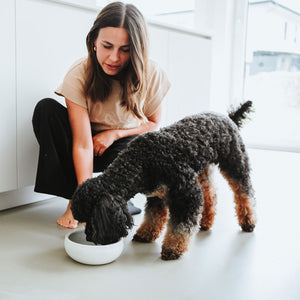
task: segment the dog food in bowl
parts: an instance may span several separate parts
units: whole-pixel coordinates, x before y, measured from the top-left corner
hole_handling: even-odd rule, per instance
[[[76,261],[84,264],[93,265],[97,265],[106,264],[111,262],[117,259],[121,254],[124,246],[122,238],[117,242],[112,244],[102,245],[96,245],[93,243],[86,240],[84,229],[80,229],[67,233],[65,237],[64,245],[66,252],[70,257]]]

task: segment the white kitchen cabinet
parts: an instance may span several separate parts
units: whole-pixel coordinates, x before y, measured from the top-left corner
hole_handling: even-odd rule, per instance
[[[0,145],[0,192],[15,189],[17,186],[17,173],[16,150],[17,145],[16,142],[16,92],[15,69],[15,1],[5,1],[1,3],[0,16],[0,30],[1,36],[0,59],[0,64],[1,68],[0,75],[0,80],[1,84],[0,89]]]
[[[168,125],[186,116],[196,114],[209,109],[211,70],[211,39],[200,34],[181,31],[163,26],[160,27],[156,25],[150,24],[149,28],[150,38],[150,55],[158,64],[164,68],[171,83],[171,88],[166,98],[163,103],[164,113],[163,125]]]
[[[17,51],[16,55],[17,61],[16,71],[17,77],[17,154],[18,188],[34,184],[37,165],[38,155],[38,145],[33,133],[31,120],[34,108],[37,102],[43,98],[50,97],[58,99],[63,103],[64,99],[55,95],[54,90],[59,85],[70,66],[78,59],[87,55],[85,43],[86,36],[93,23],[96,16],[96,12],[47,1],[25,0],[16,0],[16,30],[17,34],[16,41]]]
[[[168,41],[169,34],[167,30],[161,28],[157,28],[149,25],[149,33],[150,45],[149,54],[150,58],[156,62],[168,75],[169,54]],[[168,98],[169,92],[162,103],[162,117],[160,126],[162,127],[168,124],[167,113]]]
[[[211,75],[211,40],[192,35],[189,35],[177,32],[170,32],[169,43],[169,54],[170,58],[169,69],[168,71],[172,85],[169,96],[170,100],[168,104],[167,118],[169,122],[173,122],[186,116],[199,113],[209,108],[210,81]]]

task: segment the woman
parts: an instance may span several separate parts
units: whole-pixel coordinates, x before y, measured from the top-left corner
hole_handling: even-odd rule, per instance
[[[164,72],[155,64],[148,59],[148,38],[145,20],[140,12],[135,6],[119,2],[115,2],[106,6],[98,15],[86,39],[88,57],[77,61],[70,69],[66,75],[63,82],[55,92],[65,98],[66,108],[54,100],[49,98],[41,100],[36,106],[33,117],[33,128],[40,146],[40,152],[35,187],[35,191],[51,194],[70,199],[77,186],[92,176],[93,171],[98,172],[103,171],[127,145],[135,136],[145,132],[155,130],[159,123],[161,115],[161,103],[169,88],[169,83]],[[73,217],[71,210],[71,199],[69,201],[66,211],[57,221],[59,225],[69,228],[77,228],[78,222]]]

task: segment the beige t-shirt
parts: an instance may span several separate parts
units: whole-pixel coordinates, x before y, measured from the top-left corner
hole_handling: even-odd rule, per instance
[[[86,97],[84,91],[84,84],[86,77],[87,58],[83,58],[73,64],[66,75],[61,85],[56,89],[55,93],[66,98],[71,101],[83,107],[88,109],[91,125],[93,130],[98,131],[113,129],[124,129],[135,128],[141,125],[141,120],[137,118],[134,114],[126,110],[126,107],[121,106],[122,88],[118,80],[112,80],[112,91],[108,98],[104,102],[98,101],[94,103],[91,101],[90,97]],[[146,117],[150,117],[159,106],[170,87],[170,84],[164,71],[157,66],[153,61],[149,61],[149,82],[145,96],[141,100],[144,104],[144,113]]]

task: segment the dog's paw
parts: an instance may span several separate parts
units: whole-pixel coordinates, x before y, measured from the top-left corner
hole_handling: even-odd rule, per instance
[[[137,234],[136,233],[133,237],[133,241],[145,243],[149,243],[155,240],[152,236],[148,235],[146,235],[146,234],[142,236]]]
[[[207,231],[211,228],[204,226],[200,226],[200,230],[203,231]]]
[[[241,226],[242,230],[246,232],[253,232],[253,231],[255,227],[255,225],[253,224],[244,224],[242,225]]]
[[[176,250],[168,248],[164,248],[164,246],[161,253],[161,258],[164,260],[175,260],[182,256],[183,252]]]

